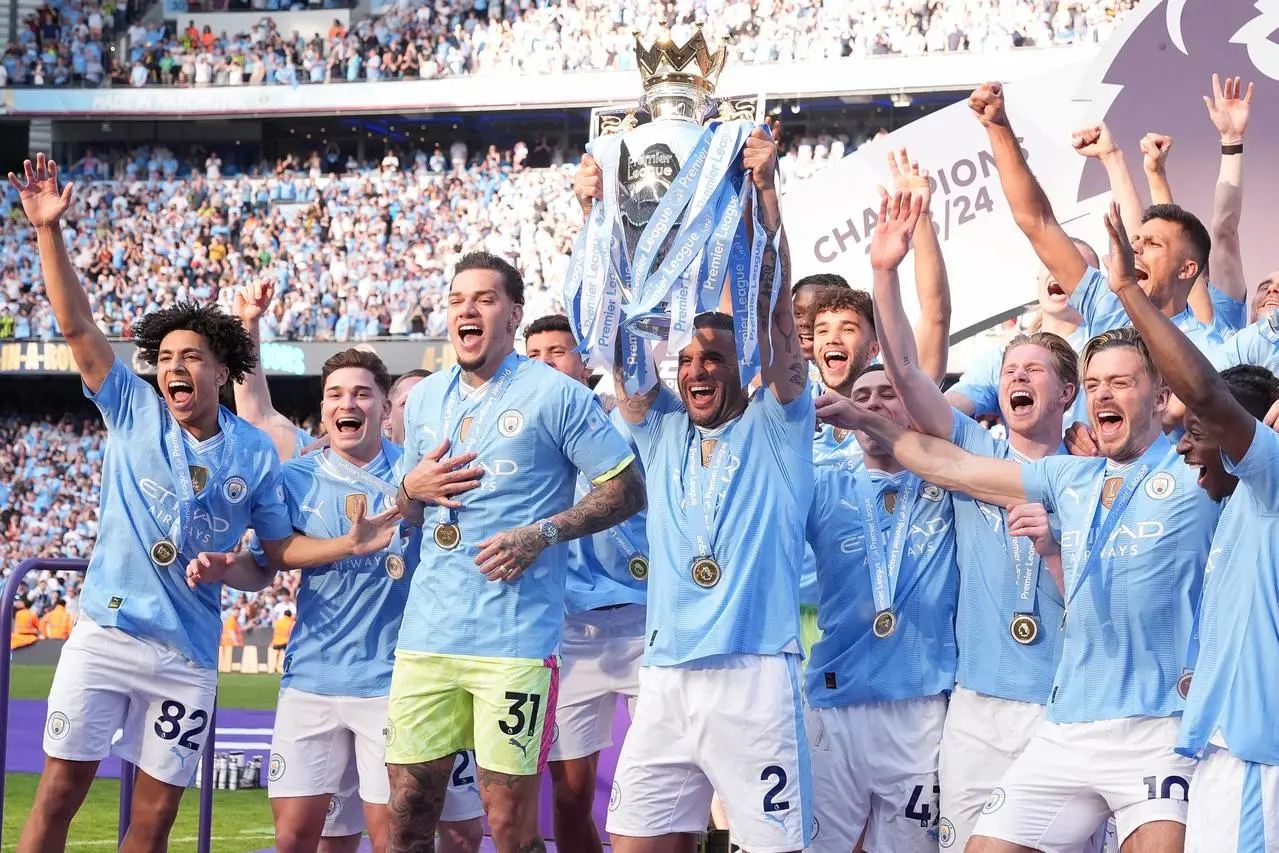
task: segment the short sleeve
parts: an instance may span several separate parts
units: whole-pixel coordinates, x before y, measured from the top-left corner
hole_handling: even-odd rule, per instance
[[[1090,337],[1105,331],[1130,325],[1130,321],[1118,297],[1110,291],[1105,274],[1093,267],[1089,267],[1068,299],[1069,305],[1079,312]]]
[[[136,427],[140,419],[149,419],[158,427],[161,423],[161,411],[163,404],[158,394],[145,380],[138,376],[120,359],[116,359],[95,395],[84,385],[84,394],[98,406],[108,430],[115,432],[126,432]]]
[[[598,400],[585,386],[567,380],[559,383],[562,404],[557,418],[552,419],[557,425],[556,440],[573,466],[597,484],[610,478],[626,468],[634,458],[631,448],[611,424]]]
[[[262,546],[261,540],[256,531],[252,531],[247,547],[250,554],[258,565],[262,567],[268,566],[269,560]]]
[[[659,382],[657,393],[642,422],[638,424],[627,422],[630,438],[637,448],[641,458],[648,458],[654,447],[658,445],[662,432],[669,428],[673,421],[679,421],[681,426],[686,425],[688,419],[687,412],[682,402],[663,384]]]
[[[1002,348],[993,346],[983,350],[972,362],[956,384],[946,390],[963,396],[973,404],[975,415],[1000,415],[998,398],[999,372],[1002,359]]]
[[[287,538],[293,533],[293,526],[291,522],[285,498],[285,491],[282,471],[276,454],[273,450],[270,454],[260,454],[260,458],[267,462],[269,466],[254,493],[251,511],[251,525],[258,536],[267,541],[275,541]]]
[[[1279,318],[1279,313],[1247,326],[1223,343],[1209,350],[1207,354],[1215,369],[1220,371],[1243,364],[1249,364],[1264,367],[1274,372],[1279,369],[1279,329],[1275,321]]]
[[[783,405],[769,388],[761,388],[756,393],[756,398],[752,405],[762,405],[767,419],[776,431],[792,436],[796,436],[811,443],[816,418],[814,397],[806,391]]]
[[[1246,303],[1242,300],[1235,299],[1209,282],[1208,287],[1210,297],[1214,311],[1214,323],[1219,324],[1229,330],[1236,331],[1243,329],[1246,324]]]
[[[1253,439],[1245,456],[1235,465],[1222,450],[1222,460],[1226,471],[1237,477],[1248,486],[1258,503],[1270,512],[1279,512],[1279,435],[1257,420]]]
[[[967,452],[979,456],[990,457],[995,455],[996,445],[996,440],[989,431],[974,420],[958,410],[952,410],[952,426],[950,441]]]
[[[1060,510],[1057,496],[1064,482],[1067,468],[1073,457],[1051,456],[1021,464],[1022,485],[1029,503],[1040,503],[1051,513],[1056,513]]]

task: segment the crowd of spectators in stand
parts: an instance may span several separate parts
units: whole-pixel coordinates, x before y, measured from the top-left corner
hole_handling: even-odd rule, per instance
[[[471,0],[394,0],[347,27],[336,19],[326,33],[281,32],[272,18],[247,13],[242,31],[228,32],[179,22],[177,31],[161,22],[146,26],[122,13],[121,0],[52,0],[24,23],[0,65],[0,85],[98,85],[110,77],[116,85],[226,86],[372,81],[511,72],[544,74],[634,67],[634,28],[652,36],[668,25],[682,39],[693,22],[707,22],[710,34],[731,36],[731,62],[764,63],[855,56],[1001,50],[1103,41],[1137,0],[827,0],[677,0],[578,0],[574,2]],[[118,61],[110,63],[110,40],[119,37],[124,45]]]
[[[461,142],[449,146],[387,154],[375,163],[342,162],[335,150],[241,171],[209,153],[198,168],[161,148],[141,148],[115,156],[90,152],[68,170],[81,185],[67,243],[91,297],[101,327],[111,336],[129,338],[133,322],[148,311],[180,299],[216,300],[229,309],[234,287],[253,277],[273,278],[278,296],[262,322],[264,340],[360,340],[378,337],[441,336],[444,331],[443,297],[450,266],[463,253],[481,248],[513,260],[527,282],[527,320],[560,310],[559,295],[581,213],[572,194],[572,155],[543,142],[500,153],[494,146],[471,155]],[[11,188],[0,217],[0,339],[54,338],[58,332],[41,285],[36,246]],[[847,135],[800,137],[782,164],[787,177],[801,178],[856,147]]]
[[[31,557],[89,559],[98,529],[98,503],[106,429],[100,419],[67,415],[55,420],[9,414],[0,418],[0,571],[2,579],[21,561]],[[236,611],[243,629],[269,628],[285,607],[293,607],[300,576],[295,572],[278,575],[271,588],[252,594],[224,590],[223,608]],[[83,574],[45,569],[28,575],[18,589],[18,596],[36,617],[44,620],[59,601],[74,620]]]

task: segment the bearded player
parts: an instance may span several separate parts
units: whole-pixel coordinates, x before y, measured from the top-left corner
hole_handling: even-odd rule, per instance
[[[37,238],[48,297],[89,395],[100,408],[109,430],[102,491],[102,524],[81,595],[80,617],[61,656],[51,689],[45,733],[46,766],[17,849],[26,853],[65,850],[69,825],[88,792],[100,761],[113,753],[138,767],[131,823],[121,850],[164,851],[184,788],[191,783],[210,720],[215,693],[221,583],[191,584],[183,568],[199,558],[217,564],[217,579],[248,591],[264,588],[275,572],[235,560],[230,554],[250,525],[260,531],[275,564],[321,559],[365,548],[385,530],[361,517],[355,536],[324,543],[290,535],[277,460],[265,435],[219,406],[219,391],[227,381],[238,381],[255,364],[249,341],[233,317],[186,302],[149,315],[135,326],[134,337],[144,361],[156,366],[159,394],[118,359],[97,325],[64,243],[60,220],[72,201],[73,184],[59,191],[56,165],[40,155],[25,164],[25,181],[9,173]]]
[[[696,317],[692,342],[679,353],[678,398],[659,384],[645,395],[626,394],[624,376],[615,376],[620,407],[647,470],[669,472],[649,481],[648,527],[650,548],[648,637],[635,716],[619,760],[608,822],[613,848],[621,853],[683,850],[705,828],[714,790],[720,794],[737,844],[751,851],[797,851],[806,846],[811,828],[810,784],[799,680],[798,598],[804,521],[812,494],[813,403],[790,301],[781,297],[770,307],[772,275],[780,263],[781,288],[789,288],[789,262],[775,186],[776,146],[761,129],[747,139],[742,159],[758,194],[766,247],[759,281],[761,386],[748,398],[738,367],[733,319],[717,312]]]
[[[558,687],[558,656],[565,619],[566,542],[609,529],[643,507],[643,478],[631,452],[586,385],[514,352],[514,337],[523,314],[523,280],[509,263],[483,252],[465,256],[456,266],[448,297],[449,331],[459,365],[421,381],[411,392],[406,409],[403,478],[398,499],[410,523],[425,525],[419,547],[421,568],[415,576],[399,638],[391,690],[387,754],[391,778],[391,851],[422,849],[433,838],[456,752],[474,745],[481,795],[495,843],[501,853],[544,849],[537,820],[539,783],[554,727]],[[442,454],[474,452],[485,473],[477,489],[457,485],[464,477]],[[574,503],[579,471],[594,487]]]

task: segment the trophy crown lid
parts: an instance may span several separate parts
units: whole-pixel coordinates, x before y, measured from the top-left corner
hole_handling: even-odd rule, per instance
[[[699,23],[690,38],[682,45],[676,45],[667,31],[658,37],[649,48],[642,43],[642,35],[638,30],[634,31],[636,59],[645,91],[665,83],[681,83],[695,86],[709,93],[713,93],[727,58],[727,38],[719,39],[720,46],[713,53]]]

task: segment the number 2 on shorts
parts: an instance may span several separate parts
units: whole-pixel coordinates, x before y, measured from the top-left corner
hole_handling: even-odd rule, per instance
[[[210,717],[206,711],[199,709],[192,710],[189,715],[184,704],[174,700],[164,700],[161,705],[161,713],[154,725],[155,734],[165,740],[177,739],[180,746],[194,751],[198,750],[200,745],[192,739],[204,733]],[[184,718],[196,725],[182,731],[182,722]]]

